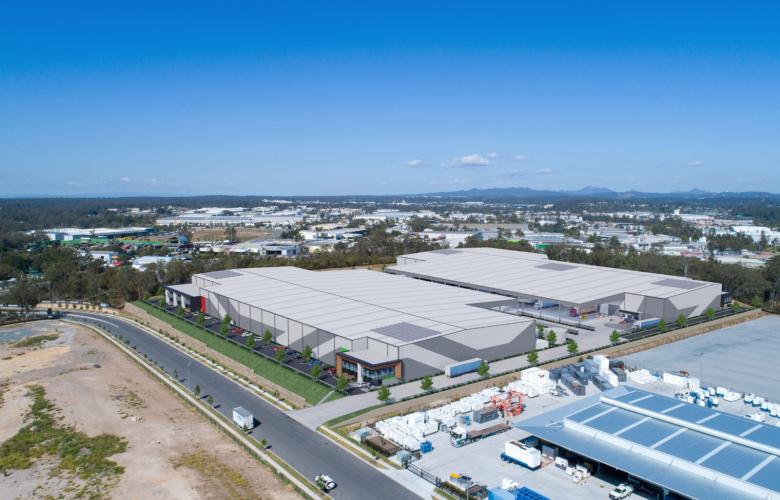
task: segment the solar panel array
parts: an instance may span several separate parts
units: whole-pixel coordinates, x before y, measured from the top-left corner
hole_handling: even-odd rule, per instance
[[[628,393],[612,398],[602,397],[599,402],[568,416],[567,420],[688,462],[692,464],[780,493],[780,428],[638,389],[630,388]]]

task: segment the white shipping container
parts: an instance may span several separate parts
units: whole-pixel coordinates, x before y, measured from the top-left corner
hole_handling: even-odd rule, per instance
[[[537,469],[541,464],[541,452],[535,448],[530,447],[517,441],[512,440],[506,442],[504,448],[504,453],[507,457],[520,462],[531,469]]]

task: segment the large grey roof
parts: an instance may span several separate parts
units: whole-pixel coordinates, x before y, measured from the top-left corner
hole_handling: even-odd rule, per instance
[[[346,338],[370,337],[394,345],[402,345],[441,335],[476,328],[510,324],[518,324],[518,333],[530,324],[532,320],[490,310],[474,305],[494,301],[496,297],[491,294],[443,286],[369,270],[310,271],[294,267],[244,268],[198,275],[219,284],[205,289],[210,291]]]
[[[444,281],[455,284],[464,284],[478,288],[514,296],[525,296],[543,298],[571,305],[585,305],[627,293],[660,298],[667,298],[696,289],[719,284],[649,273],[581,264],[548,261],[544,254],[488,248],[464,248],[445,251],[430,251],[403,256],[409,263],[392,266],[388,270],[393,273]]]
[[[780,428],[753,421],[627,386],[622,386],[602,394],[525,421],[519,426],[525,431],[582,455],[625,471],[632,475],[693,498],[780,498]]]

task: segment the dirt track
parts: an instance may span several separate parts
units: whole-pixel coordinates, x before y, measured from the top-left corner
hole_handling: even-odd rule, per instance
[[[35,328],[44,333],[60,330],[60,338],[39,348],[15,348],[5,344],[0,344],[0,383],[7,383],[0,412],[0,442],[12,437],[23,424],[22,417],[29,407],[26,385],[36,383],[44,387],[48,398],[61,409],[63,421],[90,435],[105,433],[123,436],[128,442],[127,452],[110,457],[126,469],[110,494],[111,498],[181,499],[210,498],[299,498],[289,488],[243,450],[218,431],[93,332],[75,325],[52,321],[35,323]],[[47,472],[53,465],[42,460],[30,469],[13,471],[10,475],[0,478],[0,490],[5,498],[36,498],[48,494],[59,495],[63,486],[60,479],[50,478]]]

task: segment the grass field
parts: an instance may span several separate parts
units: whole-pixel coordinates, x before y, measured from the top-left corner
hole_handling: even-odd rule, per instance
[[[175,328],[192,337],[205,343],[213,349],[249,367],[259,375],[280,386],[303,397],[310,404],[315,405],[331,391],[328,387],[282,366],[266,358],[250,352],[246,349],[209,333],[187,322],[162,311],[141,301],[137,301],[133,304],[143,309],[151,315],[166,322]],[[336,399],[338,393],[333,393],[328,400]]]

